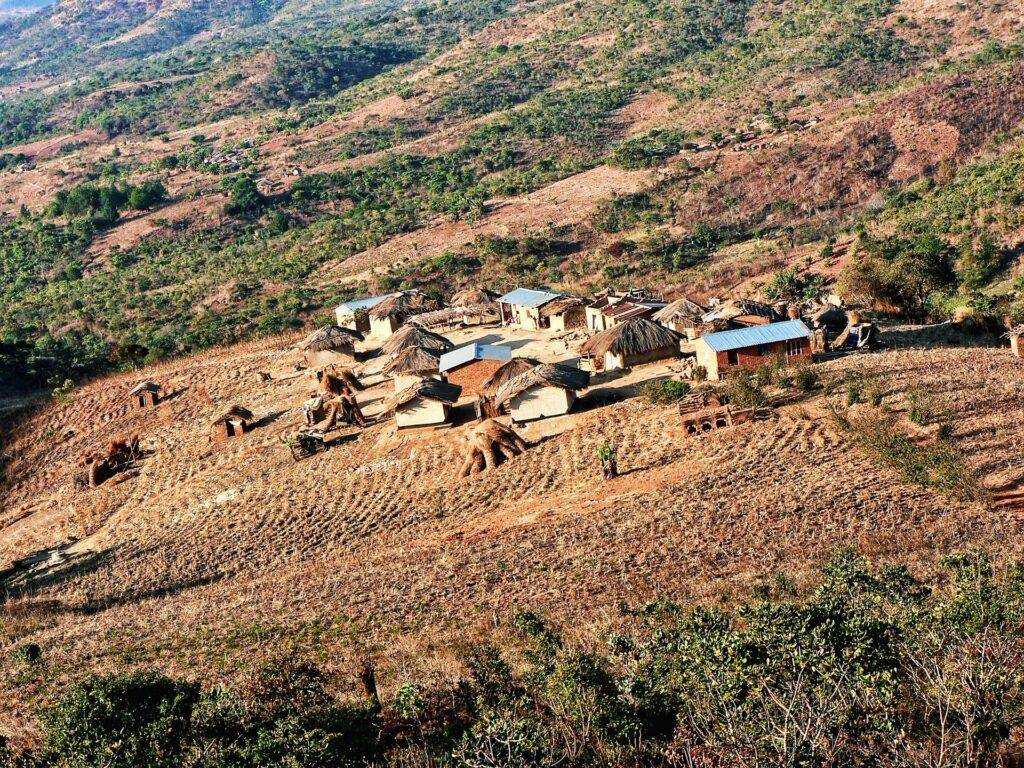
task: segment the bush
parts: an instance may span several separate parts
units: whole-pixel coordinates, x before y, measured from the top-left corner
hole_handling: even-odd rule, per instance
[[[767,394],[756,382],[753,377],[744,374],[731,379],[728,383],[726,389],[729,403],[739,408],[756,408],[767,407],[770,403],[770,399]]]
[[[70,689],[44,718],[47,757],[56,764],[72,768],[136,768],[143,765],[149,768],[176,768],[180,765],[193,709],[198,697],[198,686],[174,681],[156,673],[142,672],[108,676],[90,676]]]
[[[688,395],[692,389],[689,383],[667,379],[646,383],[642,389],[642,395],[647,402],[657,405],[664,405],[673,403]]]

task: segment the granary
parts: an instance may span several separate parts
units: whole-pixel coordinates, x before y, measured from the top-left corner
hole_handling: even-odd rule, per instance
[[[790,363],[811,360],[811,332],[801,320],[791,320],[783,322],[706,334],[694,342],[698,364],[705,368],[709,379],[718,380],[735,371],[755,369],[772,358],[778,358]]]
[[[369,321],[370,325],[369,335],[378,338],[389,338],[411,317],[434,309],[436,305],[422,294],[417,291],[406,291],[388,297],[368,310]]]
[[[497,300],[499,306],[501,323],[505,325],[513,324],[528,330],[536,330],[546,327],[546,321],[541,315],[540,311],[543,306],[561,297],[561,294],[543,290],[519,288],[504,295]]]
[[[149,380],[138,385],[129,393],[128,397],[135,407],[141,409],[150,408],[155,406],[159,403],[161,394],[161,387],[157,384]]]
[[[507,381],[498,390],[495,400],[497,407],[506,407],[514,422],[523,422],[567,414],[572,408],[580,391],[589,385],[590,374],[575,367],[553,364],[541,364]]]
[[[452,406],[458,401],[462,390],[459,386],[435,379],[421,379],[411,386],[391,396],[385,403],[385,410],[395,412],[396,425],[400,429],[438,426],[450,423]]]
[[[570,296],[562,296],[540,307],[539,312],[541,326],[559,332],[586,327],[586,316],[585,312],[586,302],[582,299]]]
[[[690,340],[696,337],[696,328],[701,322],[701,317],[709,310],[699,304],[686,298],[681,298],[670,303],[653,315],[653,319],[671,330],[686,336]]]
[[[383,367],[382,373],[393,378],[395,393],[399,392],[426,378],[439,378],[439,371],[440,351],[421,347],[412,347],[403,350]]]
[[[344,365],[353,363],[356,359],[355,342],[364,340],[363,333],[335,325],[328,325],[318,330],[308,337],[300,346],[300,350],[304,353],[305,363],[309,368],[319,369],[338,364]]]
[[[211,422],[212,431],[211,438],[216,441],[240,436],[250,431],[254,417],[252,412],[238,405],[234,405],[219,414]]]
[[[370,321],[368,312],[382,302],[399,294],[386,294],[347,302],[342,304],[335,309],[336,322],[338,326],[366,334],[370,332]]]
[[[403,327],[389,338],[381,347],[382,354],[394,357],[407,349],[420,348],[436,351],[440,354],[451,350],[454,346],[446,337],[418,326],[408,325]]]
[[[484,384],[494,373],[512,358],[512,350],[509,346],[490,345],[474,342],[441,355],[439,372],[450,382],[458,385],[468,393],[480,394]]]
[[[677,358],[680,354],[680,338],[678,334],[648,319],[636,318],[596,334],[581,346],[581,366],[596,371],[622,369],[666,359]]]

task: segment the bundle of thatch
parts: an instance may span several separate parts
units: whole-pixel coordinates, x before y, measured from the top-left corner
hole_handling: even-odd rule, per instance
[[[654,314],[653,319],[664,324],[697,320],[705,313],[707,312],[707,308],[686,298],[682,298],[672,302],[658,312]]]
[[[498,389],[495,400],[498,405],[503,405],[522,393],[537,386],[544,387],[555,387],[576,392],[586,388],[590,382],[590,374],[575,367],[553,364],[542,364],[509,380]]]
[[[368,314],[373,318],[380,320],[393,317],[403,321],[412,316],[436,309],[436,302],[428,298],[418,291],[407,291],[390,296],[369,309]]]
[[[438,373],[439,369],[440,351],[419,347],[406,348],[385,365],[382,371],[385,375],[391,376],[404,375],[428,375]]]
[[[458,400],[462,391],[462,387],[447,382],[428,378],[420,381],[386,399],[384,403],[385,411],[393,411],[414,400],[421,397],[454,405]]]
[[[522,374],[527,372],[540,365],[539,361],[531,358],[522,357],[512,359],[503,365],[488,378],[481,387],[481,393],[493,395],[504,384]]]
[[[327,325],[317,330],[303,341],[299,346],[300,350],[306,352],[316,352],[335,351],[351,349],[357,341],[363,341],[364,335],[358,331],[333,325]]]
[[[678,346],[680,339],[678,334],[653,321],[642,318],[637,318],[620,324],[597,334],[585,342],[581,347],[582,354],[602,357],[609,352],[626,357],[633,357],[642,355],[671,346]]]
[[[408,325],[401,328],[386,341],[382,347],[383,354],[395,356],[407,349],[417,347],[437,351],[441,353],[451,350],[454,346],[449,340],[442,336],[420,327]]]
[[[247,409],[238,405],[232,405],[224,411],[220,413],[212,419],[212,424],[218,424],[227,421],[239,421],[248,422],[254,419],[254,414]]]

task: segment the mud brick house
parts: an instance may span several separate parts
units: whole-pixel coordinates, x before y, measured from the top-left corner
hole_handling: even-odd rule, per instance
[[[235,404],[214,418],[211,422],[211,437],[213,441],[217,441],[242,436],[251,430],[254,417],[252,412]]]
[[[336,322],[338,326],[366,334],[370,331],[369,311],[387,299],[399,294],[388,294],[348,302],[340,305],[335,310]]]
[[[128,396],[135,407],[141,409],[151,408],[157,405],[160,401],[161,389],[159,385],[153,382],[148,381],[140,384],[133,389]]]
[[[586,388],[590,381],[590,373],[567,365],[542,364],[513,378],[500,387],[496,395],[496,404],[508,411],[514,422],[525,422],[569,413],[577,399],[579,391]]]
[[[461,387],[466,394],[479,394],[483,392],[484,385],[500,368],[512,359],[512,349],[506,346],[488,345],[475,342],[446,353],[440,357],[439,373],[450,382]]]
[[[403,429],[442,426],[451,422],[451,408],[459,400],[461,388],[446,382],[433,379],[423,379],[402,391],[391,396],[385,403],[386,411],[394,411],[397,429]]]
[[[780,358],[790,363],[801,361],[810,362],[812,358],[811,341],[811,332],[801,320],[781,322],[707,334],[697,339],[694,343],[698,364],[706,368],[709,380],[719,380],[734,372],[755,369],[773,358]]]
[[[646,318],[636,318],[610,328],[595,335],[582,344],[580,363],[581,368],[592,371],[617,370],[680,357],[680,335]]]
[[[501,297],[497,301],[499,307],[502,326],[513,324],[528,330],[537,330],[548,327],[548,320],[541,315],[541,308],[563,296],[549,291],[519,288]]]

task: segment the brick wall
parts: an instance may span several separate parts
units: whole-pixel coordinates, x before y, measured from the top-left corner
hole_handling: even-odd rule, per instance
[[[446,371],[445,376],[449,382],[463,387],[463,396],[470,395],[480,395],[483,384],[505,363],[498,360],[478,360],[466,364],[456,369]]]

